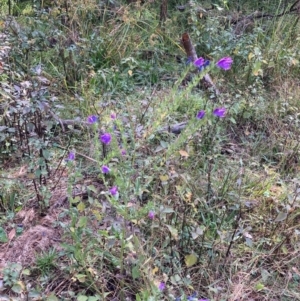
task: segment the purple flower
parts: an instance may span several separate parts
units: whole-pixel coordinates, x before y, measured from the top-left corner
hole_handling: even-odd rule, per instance
[[[231,63],[232,65],[233,61],[231,57],[225,57],[221,59],[217,62],[216,66],[224,70],[229,70],[231,67]]]
[[[87,117],[87,121],[89,124],[93,124],[97,122],[98,121],[98,117],[94,115],[91,115]]]
[[[155,216],[155,212],[153,211],[149,211],[148,215],[149,219],[153,220]]]
[[[116,114],[115,113],[111,113],[110,117],[112,118],[110,119],[114,119],[112,120],[116,119]]]
[[[201,68],[205,63],[205,59],[201,57],[199,58],[198,59],[194,61],[194,66],[198,68]]]
[[[124,156],[126,155],[126,150],[125,149],[121,149],[121,155]]]
[[[111,135],[108,133],[104,133],[104,134],[100,136],[100,138],[101,142],[105,144],[109,144],[111,140]]]
[[[71,151],[69,154],[67,159],[65,160],[68,161],[74,161],[75,159],[75,152]]]
[[[165,289],[165,283],[164,282],[160,282],[159,286],[158,287],[159,290],[162,291]]]
[[[197,114],[196,117],[197,119],[201,119],[204,118],[205,114],[205,111],[204,110],[200,110]]]
[[[213,113],[216,117],[223,118],[226,116],[226,108],[217,108],[213,110]]]
[[[109,191],[110,191],[111,195],[113,195],[113,196],[117,195],[118,191],[118,190],[117,186],[113,186]]]
[[[102,171],[102,173],[106,174],[110,172],[110,170],[108,166],[104,165],[103,165],[101,169]]]

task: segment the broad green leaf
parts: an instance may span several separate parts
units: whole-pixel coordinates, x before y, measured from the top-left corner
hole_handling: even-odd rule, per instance
[[[254,76],[262,75],[263,72],[261,68],[261,63],[260,61],[256,61],[253,66],[252,73]]]
[[[140,272],[138,267],[136,266],[135,265],[132,269],[132,275],[133,279],[138,279],[140,276]]]
[[[78,296],[77,297],[77,301],[87,301],[88,299],[88,297],[84,295],[80,295]]]
[[[187,267],[190,267],[197,263],[197,256],[193,253],[189,255],[186,255],[185,258],[185,262]]]
[[[77,206],[77,208],[79,212],[83,212],[85,209],[85,204],[82,202],[80,202]]]
[[[16,282],[12,287],[11,290],[14,292],[19,294],[22,293],[25,287],[23,283],[20,281]]]

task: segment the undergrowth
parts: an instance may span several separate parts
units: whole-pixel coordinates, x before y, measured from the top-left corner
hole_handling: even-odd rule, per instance
[[[168,18],[162,22],[157,4],[150,2],[117,3],[75,0],[71,2],[58,0],[55,4],[39,2],[26,5],[26,11],[19,5],[13,16],[7,16],[8,6],[3,6],[1,27],[0,66],[1,87],[0,152],[0,297],[18,300],[229,300],[299,300],[299,207],[300,195],[299,162],[299,118],[300,114],[299,85],[299,16],[281,1],[270,1],[268,6],[252,1],[246,3],[221,1],[216,4],[192,2],[184,6],[174,1],[170,2]],[[198,53],[211,62],[203,71],[189,61],[180,40],[183,32],[188,32]],[[199,83],[207,72],[212,76],[216,89]],[[231,57],[233,64],[224,71],[220,59]]]

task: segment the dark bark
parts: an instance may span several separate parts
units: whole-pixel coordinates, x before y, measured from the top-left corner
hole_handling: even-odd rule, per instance
[[[160,22],[161,24],[165,22],[167,18],[168,6],[168,0],[161,0],[160,13]]]

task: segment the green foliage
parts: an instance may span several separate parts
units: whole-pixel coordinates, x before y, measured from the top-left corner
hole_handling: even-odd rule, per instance
[[[20,280],[21,273],[22,271],[22,267],[20,264],[12,263],[5,268],[3,272],[3,276],[4,286],[9,287],[10,287],[13,292],[18,294],[22,293],[24,289],[24,285]]]
[[[48,274],[55,269],[56,265],[57,257],[57,252],[53,249],[51,249],[49,250],[37,255],[36,260],[36,266],[39,271],[42,275],[46,275]]]
[[[298,271],[292,268],[299,265],[298,253],[299,233],[297,227],[299,200],[299,88],[297,83],[299,58],[298,18],[287,14],[277,18],[252,18],[249,24],[243,23],[254,10],[276,14],[283,10],[281,1],[213,1],[214,7],[209,11],[210,1],[203,2],[203,8],[189,4],[183,12],[176,9],[177,1],[169,2],[169,15],[164,24],[159,24],[159,10],[155,3],[137,3],[126,4],[77,0],[71,2],[59,1],[34,7],[34,15],[20,9],[19,17],[2,24],[6,35],[0,50],[1,78],[0,161],[9,168],[1,171],[0,209],[5,215],[1,216],[0,241],[12,247],[17,238],[8,231],[17,224],[27,222],[24,232],[37,223],[55,230],[61,238],[49,238],[56,246],[45,251],[36,250],[34,274],[14,262],[3,270],[5,288],[17,294],[26,292],[28,279],[24,276],[30,276],[30,298],[86,300],[173,300],[180,295],[183,299],[197,292],[197,298],[213,300],[242,299],[272,300],[290,289],[291,295],[297,295]],[[212,61],[205,71],[196,73],[192,64],[188,66],[179,38],[184,31],[189,33],[199,53]],[[199,82],[208,72],[222,93],[218,95],[212,89],[204,90]],[[214,65],[223,56],[232,56],[234,63],[229,71],[221,71]],[[33,221],[22,220],[19,213],[29,207],[41,215]],[[107,144],[98,139],[105,133],[111,135],[111,142]],[[226,117],[214,114],[215,108],[226,108]],[[14,167],[25,166],[26,172],[17,176]],[[241,292],[237,297],[230,287],[241,287]],[[92,114],[98,119],[92,124],[87,117]],[[195,118],[200,109],[206,112],[205,116]],[[74,155],[65,160],[70,150]],[[110,170],[103,173],[104,164]]]

